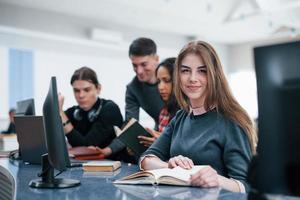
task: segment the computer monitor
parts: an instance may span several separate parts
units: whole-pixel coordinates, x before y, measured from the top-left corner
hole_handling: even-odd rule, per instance
[[[61,188],[78,186],[81,183],[77,180],[56,178],[54,176],[54,169],[61,171],[67,170],[67,166],[70,166],[70,161],[68,156],[66,142],[62,124],[59,112],[58,98],[57,91],[56,78],[52,76],[51,80],[49,90],[43,106],[44,126],[46,143],[48,151],[48,154],[44,154],[42,157],[42,171],[39,175],[43,178],[40,180],[34,180],[30,182],[30,187],[45,188]]]
[[[300,196],[300,102],[300,41],[288,43],[261,47],[254,48],[255,67],[257,80],[258,100],[258,137],[257,158],[252,169],[250,169],[251,175],[252,185],[254,189],[261,193],[269,193],[288,194]]]
[[[17,102],[17,107],[15,116],[16,115],[35,115],[35,111],[34,100],[35,99],[32,98],[23,100]]]

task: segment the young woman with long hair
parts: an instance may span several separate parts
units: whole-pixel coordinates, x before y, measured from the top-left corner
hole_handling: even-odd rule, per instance
[[[174,91],[178,102],[183,110],[179,111],[166,128],[162,135],[155,141],[145,153],[140,160],[140,165],[142,169],[172,168],[179,166],[183,168],[189,169],[196,165],[209,165],[190,177],[190,184],[194,186],[207,187],[221,187],[228,190],[238,192],[245,192],[249,188],[246,179],[248,167],[251,159],[255,151],[257,137],[251,120],[246,112],[235,99],[231,93],[219,59],[215,51],[211,45],[203,41],[189,42],[180,52],[176,60],[174,76]]]

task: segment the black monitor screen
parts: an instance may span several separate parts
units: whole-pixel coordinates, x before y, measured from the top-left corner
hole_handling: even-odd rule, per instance
[[[51,79],[49,90],[46,98],[44,102],[43,109],[44,122],[46,138],[46,143],[48,151],[48,155],[49,161],[52,166],[58,170],[64,170],[70,165],[70,161],[68,156],[64,132],[59,112],[56,79],[57,78],[53,77]]]
[[[66,170],[67,167],[70,166],[70,161],[68,156],[64,132],[59,112],[58,98],[57,91],[56,78],[52,76],[48,93],[44,102],[43,109],[44,124],[46,144],[48,150],[48,154],[42,155],[42,172],[37,175],[42,179],[31,180],[29,184],[30,187],[41,188],[63,188],[74,187],[80,185],[80,181],[71,179],[60,178],[56,178],[57,175],[54,175],[54,168],[60,171]]]
[[[35,112],[34,99],[30,98],[32,99],[21,100],[23,101],[18,101],[17,104],[16,115],[35,115]]]
[[[300,42],[289,43],[262,47],[258,47],[254,49],[255,66],[257,79],[258,99],[259,116],[258,123],[258,135],[259,139],[258,143],[257,176],[255,180],[256,187],[263,192],[278,193],[287,193],[300,195],[300,186],[299,182],[300,178]]]

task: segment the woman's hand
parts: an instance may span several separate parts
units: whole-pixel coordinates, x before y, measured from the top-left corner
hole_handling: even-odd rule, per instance
[[[178,166],[179,166],[185,169],[191,169],[194,165],[193,161],[187,157],[185,157],[181,155],[173,157],[170,159],[169,158],[168,164],[168,168],[174,168]]]
[[[220,181],[218,173],[212,167],[208,166],[200,170],[191,176],[190,180],[190,184],[193,186],[208,187],[206,188],[215,187],[219,187],[220,185]]]
[[[141,144],[142,144],[147,147],[151,146],[154,141],[161,135],[161,132],[159,132],[149,128],[146,128],[146,130],[154,137],[138,136],[138,138],[139,140]]]

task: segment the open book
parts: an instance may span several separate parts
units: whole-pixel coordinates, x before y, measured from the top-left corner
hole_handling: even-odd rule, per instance
[[[141,135],[149,137],[152,137],[150,133],[140,124],[139,123],[136,119],[132,118],[129,121],[122,130],[115,126],[114,127],[114,128],[116,135],[120,140],[122,142],[128,147],[138,156],[139,156],[148,148],[144,146],[145,145],[139,143],[138,136]]]
[[[172,169],[168,168],[158,169],[154,170],[142,171],[132,174],[121,179],[115,181],[114,183],[117,184],[150,184],[154,185],[163,184],[172,185],[185,186],[189,186],[189,180],[191,175],[197,172],[202,169],[206,165],[196,165],[191,169],[187,170],[180,167],[179,166]]]

